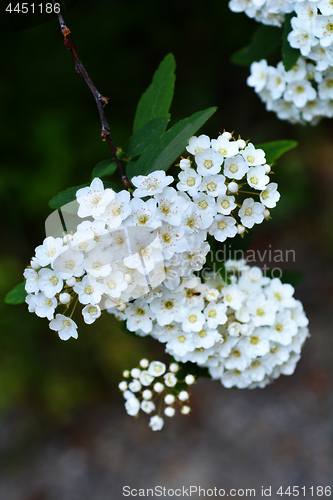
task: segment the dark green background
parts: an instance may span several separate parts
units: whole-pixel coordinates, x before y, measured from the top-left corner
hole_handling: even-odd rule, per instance
[[[22,271],[44,237],[44,221],[51,211],[48,207],[49,199],[63,189],[89,181],[92,167],[109,156],[108,146],[100,140],[100,123],[94,100],[84,81],[76,74],[71,54],[65,49],[57,19],[35,27],[13,32],[6,16],[2,11],[2,38],[0,56],[0,115],[1,171],[0,186],[2,238],[0,264],[1,313],[0,360],[0,411],[11,411],[22,406],[33,408],[35,421],[66,420],[79,407],[112,399],[123,369],[133,366],[145,353],[163,358],[163,345],[129,336],[106,314],[92,326],[85,325],[78,313],[75,318],[79,325],[79,339],[62,342],[48,327],[48,322],[29,313],[24,305],[15,307],[2,304],[7,291],[22,280]],[[324,261],[331,267],[330,256],[333,244],[332,214],[332,121],[325,119],[317,128],[294,126],[278,120],[273,113],[268,113],[252,89],[245,84],[249,69],[233,66],[229,61],[231,54],[248,43],[256,24],[244,15],[230,13],[225,0],[137,1],[82,1],[64,14],[82,61],[100,92],[110,98],[106,113],[116,145],[124,146],[129,138],[136,105],[159,63],[167,53],[172,52],[177,61],[175,97],[171,108],[172,123],[208,106],[218,106],[218,111],[201,131],[215,137],[225,129],[257,143],[281,139],[297,139],[300,145],[277,163],[273,180],[279,183],[282,196],[271,221],[255,228],[254,248],[297,248],[297,261],[286,267],[308,271],[315,261]],[[321,284],[307,284],[298,297],[306,300],[309,291],[323,293]],[[332,299],[332,289],[327,282],[324,287],[327,303]]]

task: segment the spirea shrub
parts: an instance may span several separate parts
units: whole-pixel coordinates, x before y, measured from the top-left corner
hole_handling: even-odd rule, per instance
[[[267,276],[257,267],[250,268],[244,260],[232,260],[218,257],[226,242],[231,241],[244,251],[249,232],[257,225],[269,220],[280,196],[272,171],[273,162],[296,143],[292,141],[275,141],[257,146],[225,131],[214,138],[196,133],[216,109],[200,111],[166,129],[173,92],[175,63],[172,55],[168,55],[161,63],[150,85],[139,101],[134,121],[133,133],[124,149],[115,149],[103,119],[102,137],[108,139],[115,157],[101,162],[93,169],[91,182],[63,191],[49,202],[54,211],[46,221],[46,238],[36,247],[34,256],[24,271],[25,281],[7,295],[7,302],[14,304],[25,302],[30,312],[49,321],[49,327],[64,341],[78,338],[78,322],[93,324],[105,313],[125,322],[127,330],[141,337],[150,336],[165,345],[165,356],[170,358],[169,364],[158,360],[141,359],[137,366],[124,371],[119,387],[125,397],[125,409],[131,417],[143,412],[150,415],[150,428],[155,431],[163,427],[165,418],[171,418],[178,412],[184,415],[190,414],[189,388],[201,375],[220,381],[225,388],[262,388],[281,374],[290,374],[294,371],[304,340],[308,336],[307,321],[301,303],[293,297],[294,288],[277,278]],[[120,186],[116,171],[118,166],[124,186]],[[112,183],[104,179],[112,175]]]
[[[283,26],[283,40],[282,51],[283,61],[276,66],[269,65],[265,57],[260,57],[260,48],[255,54],[251,67],[251,74],[247,81],[248,85],[252,87],[266,105],[267,110],[274,111],[280,119],[289,121],[293,123],[309,123],[315,126],[322,117],[333,117],[333,7],[332,2],[325,0],[287,0],[283,1],[273,0],[231,0],[228,7],[235,12],[244,12],[257,21],[266,25],[279,26]],[[274,38],[273,34],[272,49],[275,49]],[[266,37],[268,27],[266,26],[265,31]],[[256,35],[260,38],[260,34],[259,30]],[[274,32],[280,31],[274,28]]]

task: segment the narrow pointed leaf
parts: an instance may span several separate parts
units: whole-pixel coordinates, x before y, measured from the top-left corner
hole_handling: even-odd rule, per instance
[[[94,168],[92,172],[92,180],[96,177],[101,178],[106,176],[110,176],[116,171],[117,167],[117,165],[115,161],[111,159],[107,159],[97,164]]]
[[[231,61],[235,64],[243,66],[250,66],[253,62],[265,59],[278,47],[282,45],[282,31],[280,28],[272,26],[263,25],[258,27],[254,34],[251,42],[248,46],[241,49],[231,56]]]
[[[165,130],[169,120],[170,115],[166,115],[168,116],[156,118],[148,122],[135,133],[131,137],[128,142],[126,149],[127,155],[131,157],[136,156],[143,153],[151,143],[161,135],[162,135]]]
[[[134,121],[133,130],[134,133],[138,131],[143,125],[156,118],[166,116],[168,115],[173,96],[175,80],[175,60],[173,54],[168,54],[160,64],[153,77],[152,82],[141,98],[138,104]]]
[[[189,140],[213,114],[217,108],[214,107],[198,112],[187,118],[182,120],[176,124],[169,130],[156,140],[152,144],[140,157],[136,164],[134,175],[147,175],[156,170],[167,170],[172,164],[181,154],[184,150]]]
[[[282,59],[285,70],[288,71],[292,69],[301,55],[299,50],[291,47],[287,38],[289,34],[292,30],[291,21],[292,17],[294,17],[295,13],[291,13],[286,15],[283,27],[283,31],[282,54]]]
[[[27,293],[25,289],[25,282],[22,282],[14,287],[11,291],[6,294],[4,301],[8,304],[17,305],[25,302],[25,299],[27,295]]]
[[[266,154],[266,161],[269,165],[275,161],[288,151],[294,148],[298,145],[297,141],[291,140],[280,140],[278,141],[274,141],[260,144],[255,147],[258,149],[263,149]]]

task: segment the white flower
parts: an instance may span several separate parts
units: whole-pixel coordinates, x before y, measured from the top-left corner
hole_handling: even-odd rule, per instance
[[[167,342],[166,347],[167,352],[169,352],[174,355],[183,356],[187,353],[193,351],[195,348],[193,342],[193,334],[188,332],[178,332]]]
[[[135,416],[139,413],[140,407],[140,402],[133,394],[133,397],[129,398],[125,403],[125,408],[127,412],[130,416]]]
[[[54,297],[50,298],[46,297],[44,293],[40,292],[32,296],[35,306],[34,311],[36,315],[43,318],[46,317],[50,320],[52,320],[54,316],[54,312],[57,305],[57,301]]]
[[[121,294],[128,286],[125,276],[121,271],[117,270],[111,272],[109,276],[104,277],[103,281],[105,293],[107,295],[114,298],[120,298]]]
[[[213,346],[220,336],[218,331],[215,329],[211,329],[204,325],[202,329],[198,332],[193,333],[193,343],[196,349],[201,348],[208,349]]]
[[[100,216],[104,212],[107,205],[114,199],[115,195],[114,191],[112,189],[108,189],[104,190],[103,182],[99,178],[95,178],[91,183],[90,187],[80,188],[76,193],[76,197],[79,204],[78,216],[82,218],[89,216],[94,216],[92,217]]]
[[[216,214],[216,204],[214,198],[203,193],[198,193],[197,195],[193,196],[193,203],[196,205],[199,216],[208,220],[211,216],[211,222]]]
[[[153,313],[143,299],[139,298],[133,303],[129,304],[125,312],[127,321],[126,326],[131,331],[135,331],[139,329],[146,333],[150,333],[152,329],[152,318],[155,318]]]
[[[322,47],[327,47],[331,45],[333,41],[333,18],[331,15],[327,16],[321,15],[316,15],[314,21],[312,28],[312,31],[315,36],[320,39],[320,43]]]
[[[36,253],[36,257],[39,263],[42,267],[46,266],[53,262],[55,258],[59,255],[60,251],[63,246],[63,238],[54,238],[50,236],[45,238],[42,245],[38,246],[35,251]]]
[[[194,307],[187,311],[187,312],[182,323],[182,328],[184,332],[197,332],[201,331],[203,326],[205,322],[205,318],[203,313],[201,312],[199,308],[195,307]]]
[[[187,169],[191,167],[191,163],[190,159],[185,159],[183,158],[180,160],[179,167],[183,170]]]
[[[156,228],[161,225],[161,221],[156,215],[157,210],[156,203],[155,199],[150,199],[146,202],[140,199],[135,198],[130,201],[130,205],[132,212],[129,216],[124,222],[124,226],[132,226],[147,227]]]
[[[188,246],[187,240],[184,235],[185,233],[185,228],[182,226],[176,227],[167,224],[163,222],[161,228],[158,229],[158,232],[164,258],[171,259],[174,253],[180,253],[187,250]]]
[[[118,228],[126,218],[130,215],[131,211],[130,200],[130,193],[124,190],[118,193],[115,193],[115,198],[106,206],[105,211],[96,219],[100,219],[107,223],[110,230]]]
[[[223,195],[218,197],[217,202],[217,211],[222,214],[225,215],[229,215],[234,208],[236,208],[235,198],[236,197],[232,196]]]
[[[57,272],[51,269],[44,268],[39,271],[39,286],[41,291],[43,291],[46,297],[51,298],[61,291],[63,287],[63,281]]]
[[[240,153],[247,162],[250,167],[256,166],[258,165],[262,165],[266,163],[265,156],[265,152],[261,149],[256,149],[252,143],[249,143],[245,149],[240,152]]]
[[[98,282],[94,277],[90,276],[85,276],[81,282],[77,282],[73,288],[75,292],[79,295],[79,302],[83,304],[94,304],[94,305],[99,303],[104,292],[104,288],[102,284]]]
[[[156,314],[158,324],[162,326],[167,325],[175,321],[181,322],[183,320],[185,313],[184,305],[185,299],[182,294],[173,293],[166,290],[164,290],[161,297],[156,298],[151,302],[150,307],[151,311]]]
[[[256,92],[260,92],[265,87],[267,79],[268,70],[267,61],[262,59],[260,62],[253,62],[250,67],[251,73],[247,80],[247,84],[251,87],[255,87],[254,88]]]
[[[52,330],[57,331],[59,336],[61,340],[67,340],[71,337],[78,339],[77,326],[73,320],[61,314],[57,314],[55,319],[50,322],[49,327]]]
[[[280,194],[277,190],[278,185],[275,183],[269,183],[265,188],[260,194],[260,200],[262,204],[269,208],[274,208],[279,200],[280,198]]]
[[[269,339],[266,328],[256,328],[251,335],[245,337],[241,339],[240,343],[237,345],[242,345],[246,351],[247,355],[252,358],[254,358],[258,356],[262,356],[268,353],[270,349]]]
[[[295,48],[300,50],[303,56],[307,56],[310,51],[312,46],[316,45],[318,42],[312,31],[312,22],[308,20],[303,17],[294,17],[291,19],[292,31],[288,35],[287,39],[291,47]]]
[[[237,310],[241,308],[243,299],[245,298],[245,294],[239,288],[236,284],[230,284],[232,285],[225,286],[222,291],[223,295],[224,293],[223,301],[225,305],[230,307],[237,311]]]
[[[226,216],[222,215],[217,215],[214,220],[213,224],[210,226],[208,230],[211,235],[213,235],[216,240],[222,242],[228,238],[232,238],[237,234],[236,221],[233,217]]]
[[[141,410],[148,414],[149,414],[156,409],[155,404],[151,401],[142,401],[141,404]]]
[[[179,180],[177,187],[178,190],[183,192],[187,191],[190,196],[194,196],[198,191],[201,181],[202,177],[195,171],[191,167],[180,172],[178,176]]]
[[[39,281],[40,277],[38,273],[33,269],[26,268],[23,274],[24,277],[26,278],[25,289],[27,293],[38,293],[40,290]]]
[[[64,247],[61,252],[56,258],[53,263],[53,269],[59,272],[59,276],[64,279],[68,280],[72,277],[78,277],[82,276],[85,272],[83,268],[83,253],[72,248],[68,244],[68,247]]]
[[[306,76],[307,71],[306,68],[306,63],[304,58],[300,57],[291,70],[285,72],[285,78],[286,82],[293,82],[303,80]],[[281,64],[280,68],[281,66],[282,68],[282,62]]]
[[[277,305],[279,312],[285,308],[291,308],[296,305],[296,301],[293,296],[295,290],[293,286],[289,284],[282,284],[278,278],[273,278],[265,289],[265,293],[268,299],[274,301]]]
[[[142,386],[138,379],[134,379],[133,381],[128,384],[128,386],[129,390],[133,392],[133,393],[138,392],[141,390]]]
[[[177,378],[174,373],[170,372],[169,372],[164,375],[164,382],[166,386],[170,387],[174,387],[177,383]]]
[[[215,329],[219,325],[225,324],[229,320],[226,314],[227,310],[227,306],[225,304],[221,303],[210,302],[207,306],[204,311],[204,316],[207,322],[208,328]]]
[[[164,363],[157,361],[152,361],[149,366],[148,371],[152,376],[156,377],[160,376],[164,374],[166,370],[166,366]]]
[[[236,155],[239,151],[239,145],[237,141],[230,141],[230,138],[228,137],[224,134],[221,134],[217,139],[213,139],[211,140],[212,148],[219,153],[224,157],[231,157]]]
[[[253,324],[257,327],[260,326],[273,325],[276,317],[276,313],[278,309],[277,305],[274,301],[266,299],[265,294],[261,293],[247,301],[247,305],[250,310],[250,312]]]
[[[89,304],[83,308],[82,311],[83,316],[85,323],[90,324],[92,324],[95,320],[101,316],[101,310],[99,306],[97,305]]]
[[[152,196],[162,192],[164,188],[173,182],[173,176],[166,176],[165,171],[161,170],[158,170],[153,172],[146,176],[140,175],[132,178],[131,182],[137,188],[134,192],[134,197],[139,197]]]
[[[209,148],[204,150],[204,151],[195,155],[195,159],[197,166],[197,170],[199,174],[203,176],[212,175],[218,174],[220,172],[223,161],[223,156],[217,152],[213,149]]]
[[[262,222],[264,218],[263,213],[265,209],[264,205],[258,202],[254,202],[253,198],[248,198],[244,200],[244,201],[240,210],[238,214],[241,219],[243,225],[248,228],[252,228],[254,224],[258,224]]]
[[[230,370],[235,369],[242,371],[246,369],[250,365],[251,361],[251,357],[249,356],[247,351],[246,346],[242,346],[239,342],[231,351],[229,355],[225,361],[225,368]]]
[[[304,107],[307,102],[314,100],[317,96],[316,90],[314,89],[309,81],[304,79],[299,81],[288,83],[286,90],[284,94],[284,98],[287,102],[291,102],[298,108]]]
[[[158,204],[157,212],[158,216],[161,220],[166,222],[175,226],[179,226],[182,221],[182,215],[189,205],[189,201],[184,198],[178,194],[176,190],[170,187],[166,187],[161,194],[155,195],[155,199],[157,200]]]
[[[157,431],[162,429],[164,424],[164,419],[157,415],[153,415],[155,416],[151,417],[149,425],[153,431]]]
[[[269,178],[266,174],[266,172],[265,167],[260,165],[261,166],[252,167],[248,170],[247,175],[247,181],[250,186],[255,189],[260,190],[264,189],[265,187],[269,182]]]
[[[238,180],[242,179],[249,169],[247,161],[240,155],[238,155],[231,158],[227,158],[225,161],[224,166],[224,175],[229,178]]]
[[[271,97],[275,100],[279,99],[283,94],[286,88],[286,84],[284,74],[284,70],[278,67],[279,68],[269,67],[268,78],[266,89],[270,91]]]
[[[209,175],[204,177],[201,182],[199,188],[201,192],[205,192],[207,195],[216,197],[222,195],[226,193],[226,189],[225,178],[223,175],[219,174],[220,175]]]
[[[189,143],[186,149],[188,152],[194,155],[200,153],[206,149],[210,147],[210,142],[211,142],[209,137],[205,135],[201,135],[198,137],[194,136],[189,139]]]
[[[144,371],[141,371],[139,379],[141,384],[144,386],[150,386],[154,379],[154,376],[146,370],[142,370]]]

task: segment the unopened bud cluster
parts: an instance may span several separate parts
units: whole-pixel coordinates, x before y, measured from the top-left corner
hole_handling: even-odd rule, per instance
[[[161,430],[164,425],[164,417],[172,418],[176,413],[176,407],[179,406],[180,412],[185,415],[189,414],[192,408],[188,405],[189,395],[186,389],[195,382],[195,377],[189,373],[182,381],[176,376],[179,371],[179,365],[176,363],[171,363],[167,371],[165,364],[159,361],[154,361],[150,362],[146,359],[142,359],[139,366],[130,371],[126,370],[123,374],[124,380],[119,384],[119,388],[123,393],[125,400],[125,409],[130,416],[139,416],[140,410],[147,414],[157,413],[151,416],[149,425],[153,431]]]

